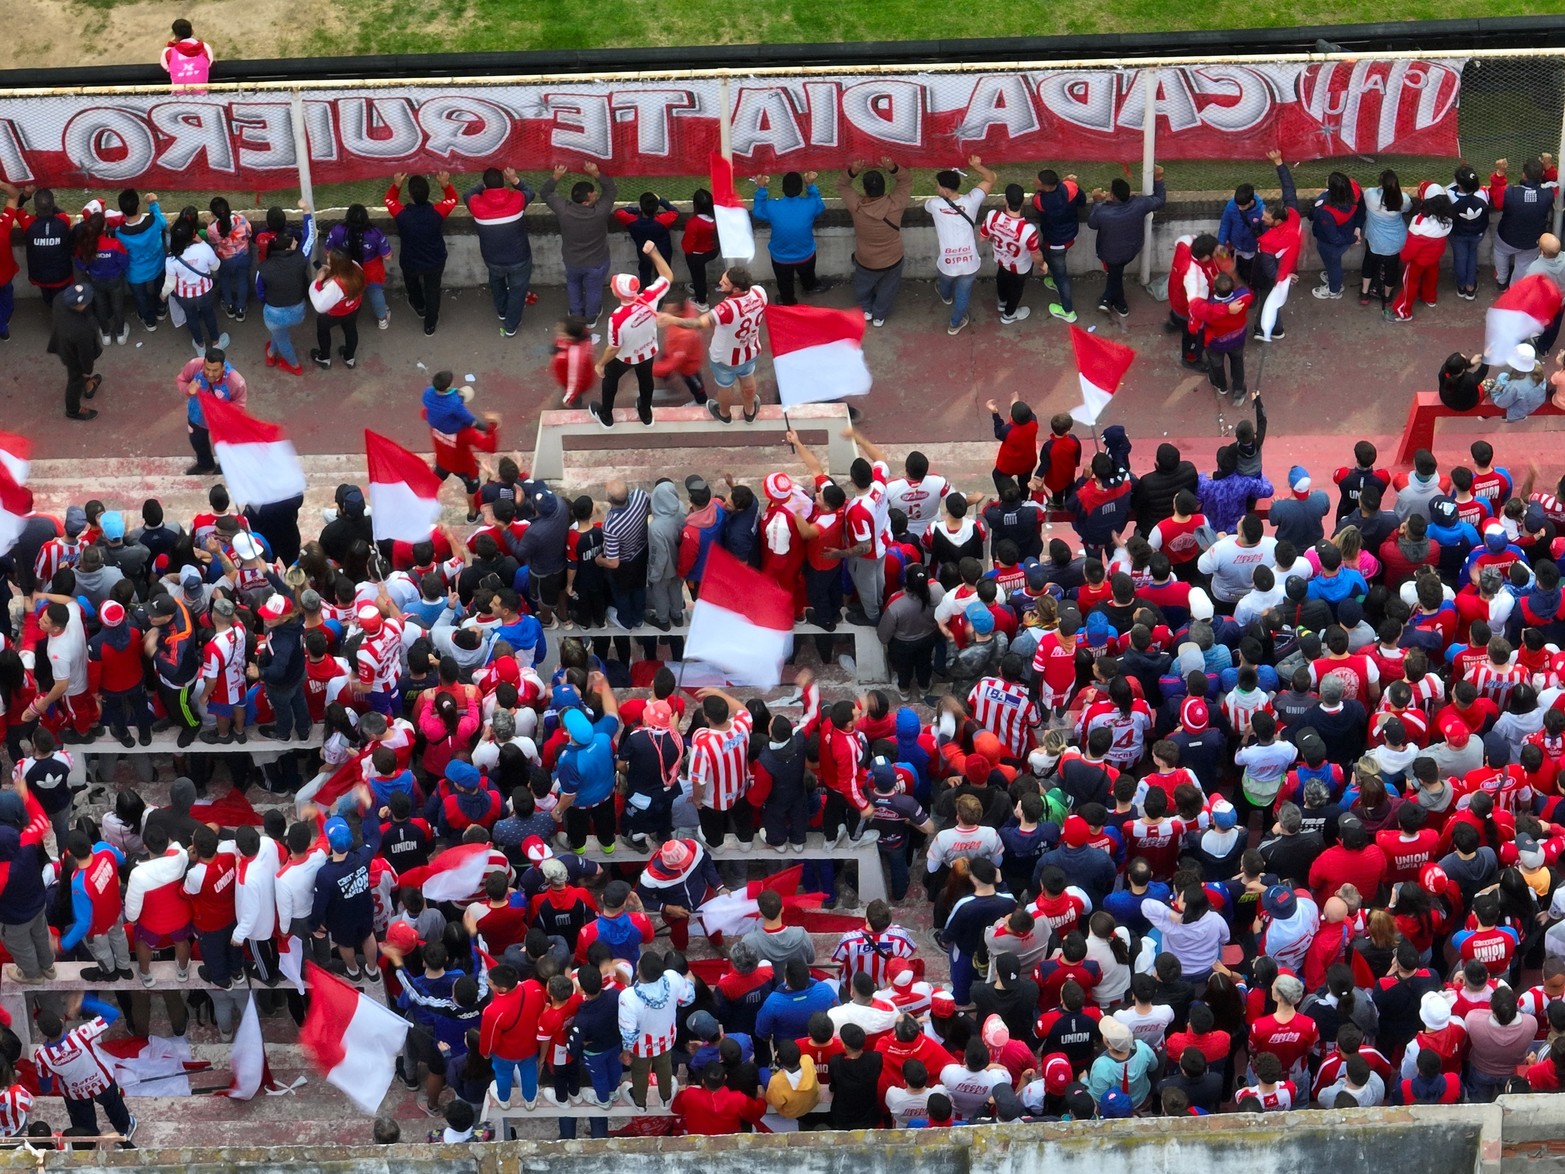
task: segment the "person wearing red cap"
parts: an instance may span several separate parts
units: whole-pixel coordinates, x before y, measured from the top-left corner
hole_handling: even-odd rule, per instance
[[[588,412],[605,428],[612,428],[614,400],[623,375],[628,370],[635,371],[638,387],[637,414],[643,425],[652,425],[653,360],[658,352],[658,305],[671,286],[673,273],[652,240],[642,246],[642,253],[650,259],[659,276],[643,290],[636,276],[617,273],[610,282],[611,291],[619,301],[619,307],[611,313],[605,348],[594,368],[602,379],[601,401],[589,405]]]
[[[670,931],[670,939],[676,949],[685,950],[689,941],[690,920],[697,909],[712,895],[724,895],[728,892],[709,853],[701,844],[692,839],[671,839],[650,859],[638,883],[637,892],[645,910],[659,913]]]
[[[143,629],[129,622],[124,605],[110,599],[99,608],[100,630],[88,639],[88,688],[103,698],[103,722],[118,741],[127,748],[133,744],[128,727],[135,724],[140,745],[150,745],[152,716],[144,685]]]
[[[403,622],[387,614],[392,605],[383,592],[378,600],[359,604],[354,616],[363,635],[355,658],[356,678],[351,686],[354,693],[364,699],[373,710],[390,718],[399,714],[398,682],[401,664]]]
[[[625,778],[626,796],[620,829],[630,846],[639,850],[647,848],[649,835],[660,841],[671,839],[673,833],[672,816],[673,804],[680,794],[680,769],[686,745],[676,725],[673,710],[667,701],[654,698],[642,707],[641,722],[621,740],[617,757]]]

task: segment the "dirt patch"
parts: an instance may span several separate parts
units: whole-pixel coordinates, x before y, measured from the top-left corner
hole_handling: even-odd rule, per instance
[[[342,7],[323,0],[290,0],[286,7],[252,0],[215,0],[187,9],[158,0],[139,0],[102,7],[65,0],[13,0],[8,10],[9,67],[50,67],[155,62],[169,36],[172,18],[188,11],[199,35],[213,44],[219,58],[279,58],[312,41],[330,43],[347,25]]]

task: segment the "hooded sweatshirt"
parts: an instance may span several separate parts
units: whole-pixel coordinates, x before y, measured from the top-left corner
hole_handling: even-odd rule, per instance
[[[1443,494],[1438,473],[1427,479],[1415,471],[1409,474],[1405,486],[1399,485],[1396,491],[1395,512],[1399,521],[1405,521],[1415,513],[1429,520],[1429,503]]]
[[[637,982],[620,993],[618,1016],[622,1047],[637,1057],[654,1057],[670,1051],[675,1042],[677,1008],[694,1002],[695,990],[691,982],[677,971],[667,969],[662,976],[651,982]]]
[[[1147,533],[1160,522],[1173,516],[1173,499],[1180,490],[1196,491],[1199,475],[1192,462],[1181,460],[1180,450],[1171,443],[1161,443],[1157,450],[1154,469],[1140,478],[1133,492],[1132,505],[1139,529]]]
[[[678,555],[678,572],[680,577],[699,584],[703,575],[708,551],[713,541],[723,528],[726,512],[718,501],[714,498],[699,509],[694,509],[687,515],[680,535]]]
[[[167,224],[157,201],[151,201],[135,221],[124,221],[117,230],[118,239],[130,257],[127,279],[132,283],[144,283],[162,280],[165,262],[165,233]]]
[[[648,567],[648,583],[676,578],[681,532],[683,528],[685,512],[674,483],[666,480],[655,484],[650,500],[651,516],[648,527],[649,558]]]
[[[43,882],[43,867],[47,860],[42,841],[49,822],[36,800],[26,805],[20,796],[10,790],[0,793],[0,924],[27,925],[44,909],[46,894]]]
[[[567,568],[566,541],[571,522],[568,512],[558,497],[550,491],[543,481],[533,480],[523,483],[523,500],[530,505],[533,513],[532,522],[513,552],[535,577],[563,574]]]

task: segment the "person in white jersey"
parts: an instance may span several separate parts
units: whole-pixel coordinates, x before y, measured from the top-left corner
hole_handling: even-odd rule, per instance
[[[959,190],[963,174],[953,169],[940,171],[936,176],[937,194],[925,202],[925,209],[933,221],[937,236],[937,293],[943,303],[952,307],[948,335],[957,335],[969,323],[968,306],[981,261],[976,235],[979,211],[997,178],[996,173],[984,167],[979,156],[971,155],[968,163],[981,177],[980,182],[963,195]]]
[[[611,291],[620,303],[610,316],[607,344],[595,368],[602,379],[601,400],[589,406],[589,412],[605,429],[613,427],[613,407],[619,384],[626,370],[635,370],[638,386],[637,413],[642,425],[652,425],[653,360],[658,351],[658,304],[671,287],[672,272],[653,241],[647,241],[642,250],[658,272],[658,278],[642,290],[638,277],[631,274],[616,274],[610,281]]]
[[[684,318],[665,313],[659,316],[659,324],[670,329],[713,329],[709,353],[716,390],[715,400],[708,399],[707,410],[722,423],[731,423],[735,383],[740,387],[745,423],[754,422],[759,410],[759,396],[754,373],[760,349],[761,322],[768,300],[766,292],[743,265],[729,266],[719,279],[718,289],[727,296],[711,310],[695,318]]]
[[[996,263],[997,295],[1002,324],[1012,324],[1029,317],[1030,308],[1019,305],[1028,275],[1036,265],[1044,265],[1038,229],[1023,215],[1025,193],[1021,185],[1011,184],[1004,189],[1005,206],[988,212],[981,225],[981,235],[991,242]]]

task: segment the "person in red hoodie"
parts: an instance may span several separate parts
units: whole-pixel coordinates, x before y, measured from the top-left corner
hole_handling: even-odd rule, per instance
[[[1058,413],[1050,419],[1050,435],[1041,447],[1036,475],[1049,497],[1049,503],[1056,508],[1062,507],[1067,493],[1076,481],[1082,453],[1081,441],[1073,434],[1074,419],[1067,413]]]
[[[88,641],[88,690],[103,698],[103,722],[118,741],[126,747],[134,745],[128,727],[135,724],[141,746],[150,744],[152,716],[144,685],[143,631],[129,622],[123,604],[108,599],[99,610],[101,628]]]
[[[584,319],[573,315],[565,318],[556,327],[551,364],[551,371],[562,392],[564,407],[572,407],[596,381],[592,344],[589,329]]]
[[[1255,297],[1247,287],[1235,284],[1234,278],[1221,272],[1212,282],[1210,297],[1190,299],[1189,310],[1191,323],[1200,325],[1209,381],[1219,395],[1229,390],[1230,380],[1224,368],[1225,356],[1231,379],[1234,405],[1243,404],[1248,396],[1244,363],[1244,348],[1249,333],[1248,314]]]
[[[996,400],[988,400],[985,405],[991,414],[995,439],[1001,442],[992,475],[997,492],[1002,491],[1010,484],[1025,490],[1038,460],[1038,439],[1039,421],[1030,406],[1015,397],[1009,406],[1009,420],[1002,418]]]
[[[538,1094],[538,1025],[546,1000],[545,987],[532,979],[522,982],[515,968],[503,963],[489,969],[488,977],[494,996],[481,1015],[479,1052],[491,1060],[495,1074],[494,1095],[501,1108],[511,1108],[512,1083],[519,1083],[524,1106],[530,1110],[535,1106]]]
[[[700,1087],[685,1087],[674,1096],[671,1108],[686,1135],[713,1136],[739,1133],[745,1124],[756,1125],[767,1110],[767,1102],[758,1092],[747,1094],[727,1087],[728,1074],[721,1062],[712,1062],[703,1067]]]
[[[705,360],[703,340],[698,331],[678,329],[666,330],[661,345],[653,363],[653,380],[666,380],[676,375],[682,379],[695,404],[704,405],[707,401],[702,371]],[[690,299],[681,298],[676,300],[671,299],[665,309],[683,320],[698,317],[698,311]]]
[[[1430,182],[1422,185],[1419,194],[1419,210],[1412,218],[1400,257],[1404,267],[1401,289],[1383,315],[1388,321],[1407,322],[1412,321],[1412,307],[1415,296],[1431,307],[1436,306],[1440,265],[1453,224],[1451,200],[1445,189],[1438,184]]]
[[[184,893],[191,898],[192,918],[204,961],[197,969],[198,978],[220,989],[228,989],[237,971],[243,971],[243,954],[230,940],[237,923],[235,902],[238,859],[233,841],[220,841],[216,832],[203,825],[195,829],[192,838],[192,853],[195,859],[184,879]]]
[[[1317,857],[1309,871],[1309,885],[1317,904],[1323,903],[1345,884],[1352,883],[1367,903],[1373,904],[1387,871],[1386,858],[1381,849],[1371,841],[1368,830],[1356,817],[1344,815],[1339,822],[1339,842]]]

